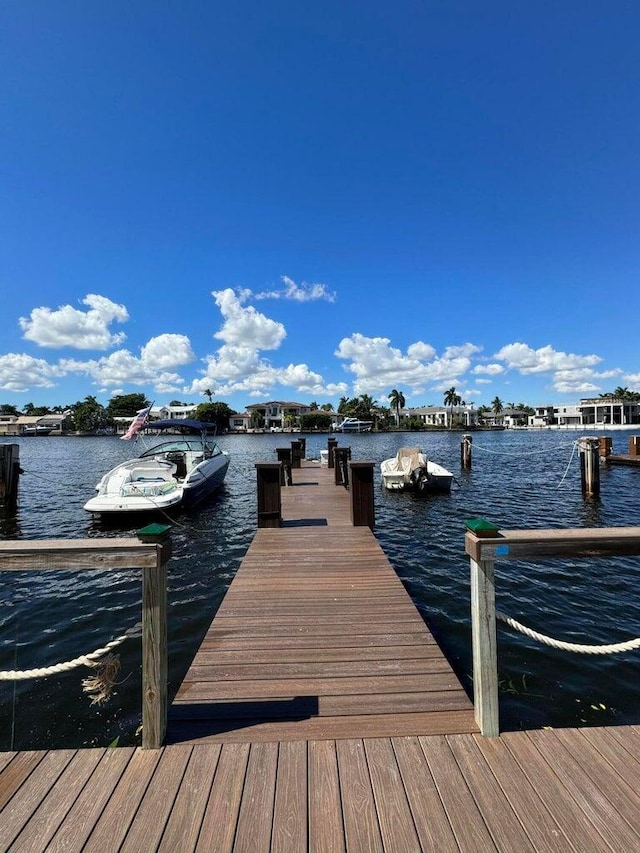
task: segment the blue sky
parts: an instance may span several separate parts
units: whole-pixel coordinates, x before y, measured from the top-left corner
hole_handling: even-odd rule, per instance
[[[252,402],[276,400],[331,402],[365,393],[384,403],[393,387],[403,391],[408,405],[439,404],[452,384],[467,402],[569,402],[624,386],[640,391],[640,360],[637,339],[640,195],[640,4],[633,2],[471,2],[467,0],[301,2],[91,2],[6,0],[0,8],[0,159],[3,175],[0,202],[0,281],[3,309],[0,330],[0,404],[67,405],[92,394],[105,403],[115,394],[142,392],[155,402],[201,402],[205,388],[237,410]]]

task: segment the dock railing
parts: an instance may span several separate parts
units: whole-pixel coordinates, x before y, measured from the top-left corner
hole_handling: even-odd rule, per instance
[[[168,528],[161,525],[152,525],[138,532],[138,538],[51,540],[9,540],[0,542],[0,571],[105,570],[140,569],[142,573],[142,748],[156,749],[161,746],[166,732],[167,708],[167,563],[171,555],[171,541],[167,535]]]
[[[612,646],[593,647],[563,644],[525,629],[513,620],[496,613],[495,598],[495,563],[499,560],[515,560],[535,558],[548,559],[559,557],[572,557],[597,558],[640,555],[640,527],[521,530],[500,530],[479,518],[466,523],[468,528],[465,537],[465,552],[470,558],[474,703],[476,720],[483,736],[499,736],[499,719],[496,616],[535,639],[573,651],[606,654],[640,648],[640,638]]]

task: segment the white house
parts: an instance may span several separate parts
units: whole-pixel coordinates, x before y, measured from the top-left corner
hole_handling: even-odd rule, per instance
[[[418,418],[424,425],[428,426],[446,428],[450,427],[450,421],[462,423],[464,426],[469,427],[477,426],[479,421],[478,411],[471,406],[455,406],[451,407],[439,406],[427,406],[425,407],[403,409],[401,413],[403,417],[414,418]]]
[[[189,405],[170,405],[158,407],[153,407],[150,414],[152,419],[156,420],[165,419],[188,419],[193,417],[198,404],[191,404]]]

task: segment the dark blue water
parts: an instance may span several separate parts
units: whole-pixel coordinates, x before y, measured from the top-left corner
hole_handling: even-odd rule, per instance
[[[602,468],[600,499],[583,500],[575,442],[580,433],[554,431],[475,433],[472,471],[460,471],[460,433],[398,434],[338,436],[339,444],[351,446],[353,459],[380,461],[407,444],[420,444],[430,457],[455,471],[457,481],[451,494],[419,497],[376,489],[376,536],[468,691],[472,689],[469,564],[464,552],[465,519],[482,516],[504,529],[638,525],[639,468]],[[224,436],[219,440],[232,459],[224,489],[203,507],[178,517],[173,531],[174,556],[169,565],[169,695],[175,693],[256,529],[255,462],[275,460],[275,448],[289,443],[289,435]],[[136,571],[5,573],[0,574],[0,670],[48,666],[94,650],[140,621],[140,577]],[[640,651],[604,657],[576,655],[540,645],[507,628],[498,627],[501,729],[640,723]],[[542,633],[577,643],[611,643],[640,636],[640,559],[549,561],[497,564],[497,608]],[[67,674],[29,682],[0,682],[0,749],[79,746],[134,743],[140,720],[140,640],[127,640],[119,649],[122,666],[116,693],[106,705],[92,706],[80,683],[90,672],[83,668]],[[81,509],[102,472],[133,453],[131,445],[114,438],[40,438],[19,439],[22,469],[18,514],[0,521],[1,539],[75,538],[132,535],[136,525],[103,530]],[[307,457],[318,458],[327,436],[307,436]],[[613,432],[613,452],[626,453],[629,432]]]

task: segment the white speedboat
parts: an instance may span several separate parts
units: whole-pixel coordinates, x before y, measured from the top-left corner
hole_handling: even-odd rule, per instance
[[[396,457],[384,460],[381,464],[381,473],[384,486],[390,490],[413,490],[420,493],[431,492],[450,492],[454,474],[442,466],[428,459],[418,447],[406,447],[399,450]]]
[[[341,423],[333,425],[336,432],[372,432],[373,421],[361,420],[354,417],[345,417]]]
[[[148,449],[138,457],[121,463],[105,474],[96,486],[97,494],[84,505],[85,510],[99,515],[167,511],[174,508],[192,506],[222,486],[229,464],[229,457],[205,431],[213,425],[191,420],[164,420],[148,424],[150,429],[187,431],[193,434],[174,436]]]

